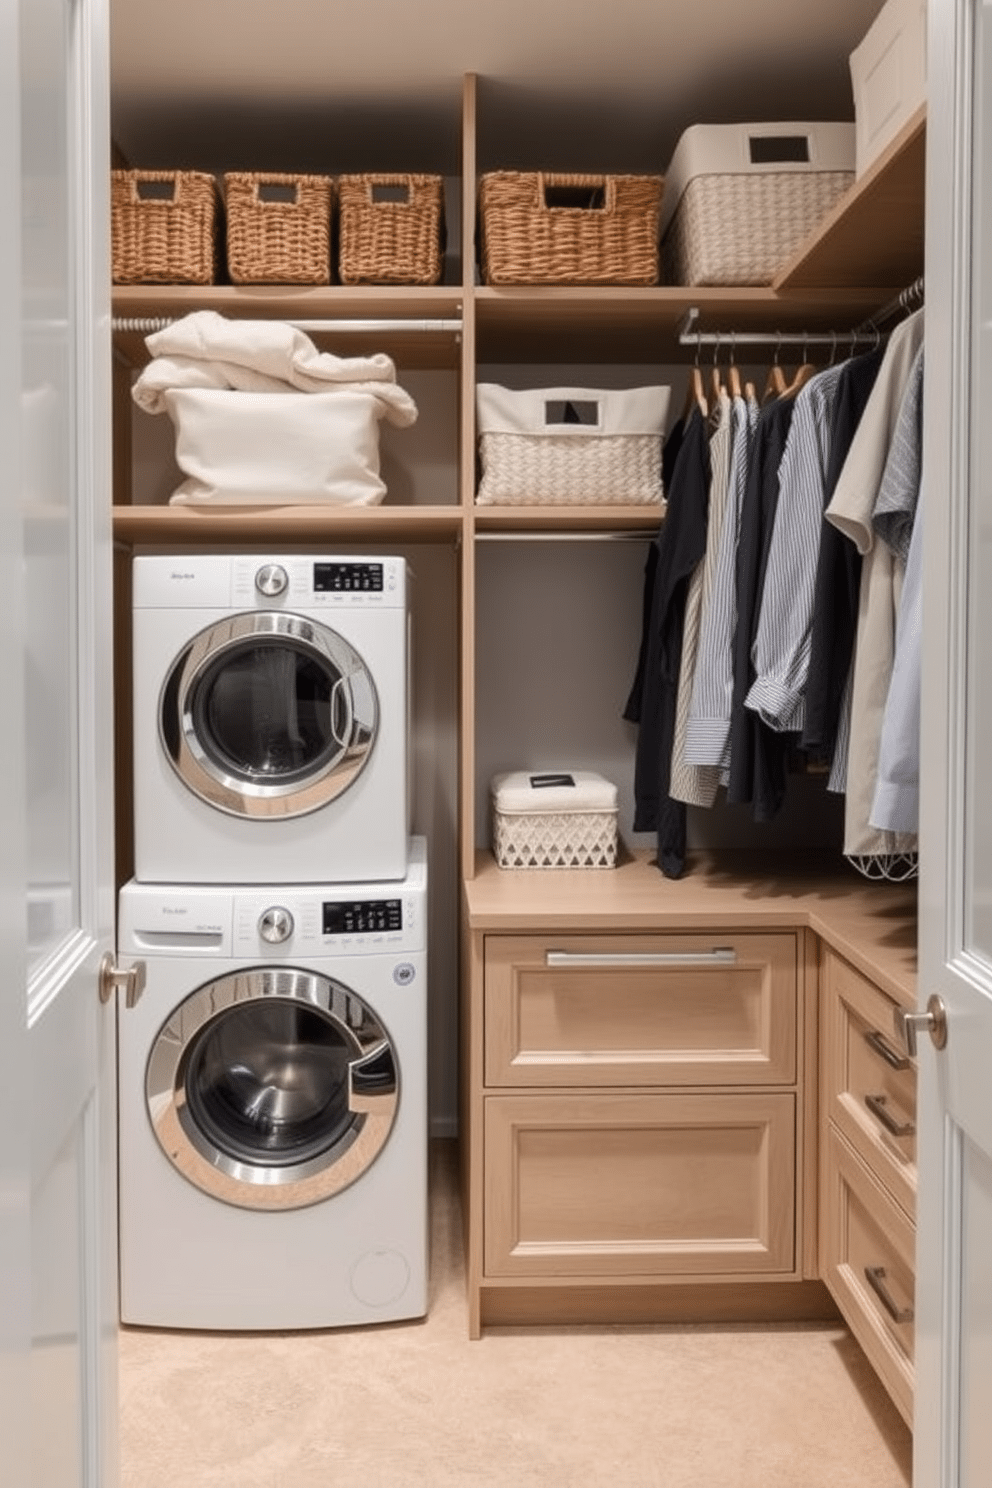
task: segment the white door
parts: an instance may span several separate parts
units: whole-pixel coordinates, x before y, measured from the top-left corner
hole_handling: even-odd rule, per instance
[[[3,365],[2,402],[4,541],[4,863],[5,1001],[0,1069],[6,1120],[3,1163],[13,1162],[24,1200],[16,1215],[19,1250],[2,1290],[22,1299],[20,1326],[27,1350],[17,1416],[4,1438],[2,1479],[29,1488],[111,1488],[116,1481],[116,1282],[114,1006],[98,999],[98,967],[113,935],[110,465],[107,30],[104,0],[2,0],[3,199]],[[13,1113],[7,1110],[9,1088],[19,1087]],[[7,1441],[14,1441],[16,1468],[7,1459]]]
[[[938,994],[946,1009],[946,1046],[939,1051],[924,1029],[919,1034],[920,1118],[914,1474],[917,1488],[985,1488],[992,1472],[992,0],[931,0],[928,69],[927,292],[924,485],[925,561],[921,862],[920,1003]]]

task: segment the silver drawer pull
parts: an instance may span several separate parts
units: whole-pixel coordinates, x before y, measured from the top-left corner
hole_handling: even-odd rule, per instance
[[[604,952],[600,953],[551,951],[546,952],[546,966],[551,967],[610,967],[653,966],[669,968],[736,964],[737,953],[731,948],[718,948],[710,951],[700,952]]]
[[[887,1042],[880,1032],[876,1030],[871,1030],[863,1034],[865,1042],[893,1069],[901,1071],[910,1067],[910,1060],[907,1056]]]
[[[887,1131],[895,1137],[907,1137],[915,1134],[915,1122],[901,1122],[889,1112],[886,1096],[866,1094],[864,1100],[867,1107]]]
[[[893,1321],[899,1324],[911,1323],[914,1319],[914,1307],[900,1307],[892,1297],[886,1285],[886,1269],[881,1266],[866,1266],[864,1270],[867,1281],[880,1300],[883,1306]]]

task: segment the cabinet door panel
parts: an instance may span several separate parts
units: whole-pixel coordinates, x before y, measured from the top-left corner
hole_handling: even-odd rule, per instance
[[[916,1200],[916,1067],[895,1044],[893,1033],[893,1002],[840,958],[829,954],[825,962],[824,1041],[824,1074],[829,1116],[912,1219]]]
[[[724,1094],[513,1096],[487,1098],[485,1120],[485,1271],[491,1276],[608,1275],[722,1275],[742,1273],[793,1273],[795,1250],[794,1211],[795,1102],[792,1094]]]
[[[487,939],[485,957],[486,1084],[491,1086],[788,1084],[796,1079],[796,943],[794,935],[716,935],[595,937],[495,936]]]
[[[913,1225],[878,1184],[860,1158],[832,1126],[828,1126],[825,1158],[821,1257],[823,1277],[850,1326],[908,1423],[912,1424],[915,1277],[914,1272],[915,1234]]]

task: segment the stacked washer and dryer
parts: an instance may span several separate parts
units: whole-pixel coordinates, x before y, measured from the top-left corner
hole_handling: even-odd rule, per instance
[[[407,568],[400,557],[209,554],[183,557],[136,556],[133,567],[133,695],[135,876],[119,893],[119,956],[145,965],[145,991],[119,1020],[120,1284],[123,1322],[189,1329],[305,1329],[421,1317],[427,1308],[427,866],[424,840],[409,835],[409,625]]]

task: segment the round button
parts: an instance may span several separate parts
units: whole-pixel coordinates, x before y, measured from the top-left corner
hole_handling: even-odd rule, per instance
[[[272,907],[263,912],[258,923],[259,934],[266,943],[273,944],[282,944],[292,935],[294,928],[294,920],[292,914],[283,907]]]
[[[255,586],[259,593],[267,597],[274,597],[280,595],[286,590],[289,581],[287,571],[280,564],[266,564],[257,571],[255,577]]]

